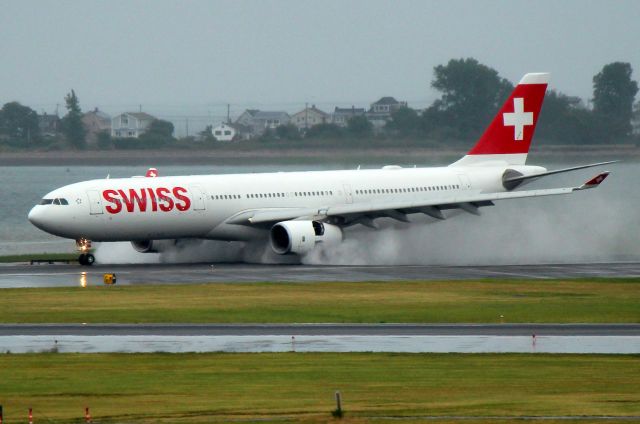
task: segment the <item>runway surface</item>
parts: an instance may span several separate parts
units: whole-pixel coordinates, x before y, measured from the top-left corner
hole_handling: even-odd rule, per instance
[[[134,335],[139,336],[357,336],[531,336],[616,336],[640,336],[640,324],[420,324],[85,324],[0,324],[0,336],[26,335],[30,336],[39,335],[114,336]]]
[[[538,279],[640,277],[640,262],[618,262],[612,263],[485,266],[318,266],[296,265],[206,264],[176,264],[97,265],[85,268],[75,264],[0,264],[0,288],[23,287],[43,287],[93,285],[103,284],[104,273],[115,273],[119,285],[221,282],[296,282],[305,283],[319,281],[351,281],[449,280],[481,279],[485,278]]]

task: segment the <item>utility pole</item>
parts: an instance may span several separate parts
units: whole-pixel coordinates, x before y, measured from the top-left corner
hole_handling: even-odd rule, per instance
[[[227,104],[227,123],[229,124],[231,123],[230,118],[230,104]]]
[[[305,133],[307,129],[308,131],[308,104],[306,101],[305,106]]]
[[[189,137],[189,121],[188,117],[185,118],[186,126],[186,137]]]

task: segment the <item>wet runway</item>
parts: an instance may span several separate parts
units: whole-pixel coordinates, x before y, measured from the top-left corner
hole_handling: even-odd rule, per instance
[[[492,278],[515,279],[539,279],[640,277],[640,262],[615,262],[609,263],[575,264],[513,265],[497,266],[318,266],[296,265],[206,264],[176,264],[97,265],[85,268],[75,264],[4,264],[0,265],[0,288],[23,287],[43,287],[93,285],[103,284],[104,273],[115,273],[119,285],[220,282],[297,282],[304,283],[318,281],[352,281],[445,280],[458,280]]]

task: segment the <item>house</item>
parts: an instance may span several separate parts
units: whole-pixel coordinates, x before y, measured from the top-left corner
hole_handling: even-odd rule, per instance
[[[137,138],[146,131],[149,126],[156,118],[144,112],[126,112],[113,118],[111,122],[111,136],[117,138]]]
[[[233,141],[236,134],[236,130],[231,124],[222,123],[211,130],[213,137],[218,141]]]
[[[285,111],[270,111],[250,110],[248,109],[239,116],[236,120],[234,126],[241,125],[250,128],[250,136],[249,138],[262,135],[268,129],[274,129],[282,125],[286,125],[290,122],[290,117]],[[243,133],[243,138],[247,138],[246,137]]]
[[[111,117],[107,114],[101,111],[96,107],[93,111],[84,113],[81,119],[86,132],[86,140],[88,144],[96,144],[97,142],[98,134],[105,132],[108,133],[111,131]]]
[[[394,97],[386,96],[371,104],[369,111],[366,114],[367,119],[373,124],[374,130],[381,130],[391,118],[391,114],[402,107],[407,107],[407,102],[397,101]]]
[[[52,114],[43,113],[42,115],[38,115],[38,123],[40,134],[44,137],[55,137],[60,129],[60,119],[58,115]]]
[[[312,108],[306,107],[301,111],[294,114],[291,118],[291,123],[301,130],[304,130],[319,124],[328,123],[330,120],[330,115],[312,105]]]
[[[350,119],[357,116],[364,116],[366,112],[364,108],[356,108],[353,106],[350,108],[342,108],[336,107],[332,115],[332,123],[338,126],[342,127],[346,127]]]
[[[254,109],[247,109],[236,119],[235,123],[238,124],[244,125],[250,128],[253,117],[260,110]]]

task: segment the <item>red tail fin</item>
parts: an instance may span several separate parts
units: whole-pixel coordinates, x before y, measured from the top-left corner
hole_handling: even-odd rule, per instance
[[[489,162],[505,162],[509,164],[524,164],[536,126],[546,90],[549,77],[549,73],[529,73],[523,77],[471,151],[463,158],[453,165],[464,165],[481,164]]]

